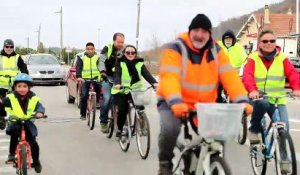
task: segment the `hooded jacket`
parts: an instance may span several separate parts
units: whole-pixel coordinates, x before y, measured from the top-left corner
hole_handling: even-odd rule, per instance
[[[21,73],[25,73],[28,74],[28,72],[27,65],[26,65],[20,55],[17,62],[17,65]],[[4,50],[2,50],[0,55],[3,56],[5,56],[9,58],[17,55],[14,50],[9,56],[7,53],[6,54]]]

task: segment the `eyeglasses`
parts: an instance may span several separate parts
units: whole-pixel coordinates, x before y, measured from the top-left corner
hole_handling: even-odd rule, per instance
[[[277,41],[275,40],[262,40],[263,43],[266,44],[269,42],[271,43],[275,43]]]
[[[15,47],[13,46],[5,46],[5,48],[9,48],[13,49]]]
[[[124,52],[128,55],[135,55],[137,53],[134,51],[131,52],[129,51]]]

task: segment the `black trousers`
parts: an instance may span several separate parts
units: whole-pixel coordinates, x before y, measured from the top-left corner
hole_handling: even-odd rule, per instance
[[[6,112],[4,108],[4,105],[0,105],[0,121],[2,119],[6,116]],[[7,95],[5,94],[9,91],[6,89],[0,88],[0,98],[3,98]]]
[[[127,113],[128,115],[129,105],[128,100],[132,99],[130,94],[115,94],[113,97],[113,104],[117,106],[117,114],[118,116],[117,121],[118,129],[121,130],[122,130],[124,125],[126,121]]]

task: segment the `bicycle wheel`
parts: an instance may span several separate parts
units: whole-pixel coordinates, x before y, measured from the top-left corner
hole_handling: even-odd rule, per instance
[[[22,175],[27,175],[27,149],[25,145],[22,145],[20,150],[20,154],[21,158],[20,156],[19,174]]]
[[[81,94],[80,90],[77,90],[76,101],[77,106],[80,110],[81,104]]]
[[[129,113],[127,116],[126,122],[123,128],[121,139],[119,141],[120,146],[122,151],[127,152],[129,148],[130,144],[130,140],[132,135],[131,134],[131,118]]]
[[[115,114],[116,110],[115,112],[115,108],[113,105],[110,109],[109,113],[107,114],[109,114],[108,119],[108,123],[107,127],[108,125],[107,132],[107,138],[111,138],[113,134],[114,130],[114,118]]]
[[[93,130],[95,125],[96,111],[96,95],[92,95],[91,98],[91,104],[90,104],[91,106],[90,111],[91,109],[90,114],[90,118],[89,116],[90,121],[90,125],[88,126],[90,126],[90,130]]]
[[[255,175],[265,175],[267,167],[267,159],[266,159],[264,154],[264,150],[262,150],[262,145],[251,145],[250,148],[250,155],[252,168]]]
[[[231,175],[231,171],[230,171],[229,167],[226,162],[223,158],[217,155],[216,155],[211,158],[210,167],[210,174],[213,175]]]
[[[136,140],[139,153],[142,159],[146,159],[148,156],[150,148],[150,127],[148,118],[145,112],[140,113],[142,114],[138,114],[138,115],[136,118],[136,130],[135,128],[136,134]]]
[[[238,143],[242,145],[246,142],[247,136],[247,129],[248,131],[247,124],[247,116],[245,115],[243,115],[241,120],[240,131],[239,129],[238,139]]]
[[[285,138],[286,145],[286,149],[287,159],[290,160],[291,160],[291,172],[288,173],[284,172],[281,171],[280,162],[281,158],[279,146],[278,141],[275,148],[275,161],[276,171],[277,175],[296,175],[297,173],[297,163],[296,159],[295,150],[291,136],[288,134],[286,134],[286,140]]]

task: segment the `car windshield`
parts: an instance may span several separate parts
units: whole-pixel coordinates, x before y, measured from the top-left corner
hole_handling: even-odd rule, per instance
[[[57,65],[59,64],[57,60],[54,56],[50,55],[31,55],[31,57],[29,59],[29,65],[42,65],[57,64]]]

